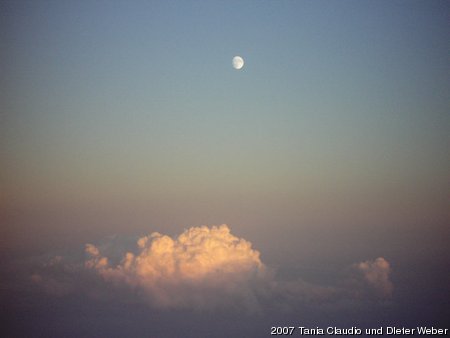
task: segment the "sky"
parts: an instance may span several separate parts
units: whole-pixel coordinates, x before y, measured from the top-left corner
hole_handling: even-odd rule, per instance
[[[0,1],[0,203],[0,234],[2,306],[12,319],[5,334],[17,337],[40,331],[43,336],[149,335],[153,337],[231,335],[251,337],[269,334],[270,325],[376,327],[383,325],[448,327],[450,286],[450,213],[448,196],[450,177],[450,42],[450,7],[447,1],[316,1]],[[239,71],[231,66],[236,54],[246,61]],[[74,329],[73,321],[86,324]],[[30,325],[22,327],[23,317]]]

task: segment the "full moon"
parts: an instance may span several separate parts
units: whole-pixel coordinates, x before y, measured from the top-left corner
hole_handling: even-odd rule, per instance
[[[235,69],[239,70],[244,66],[244,62],[243,58],[239,56],[235,56],[232,61],[232,65]]]

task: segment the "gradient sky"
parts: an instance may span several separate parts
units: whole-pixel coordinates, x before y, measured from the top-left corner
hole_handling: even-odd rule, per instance
[[[0,2],[0,155],[2,252],[12,255],[28,255],[82,245],[112,234],[140,235],[155,231],[177,235],[187,227],[227,223],[239,235],[251,241],[265,259],[287,274],[308,273],[313,280],[338,263],[348,264],[383,255],[400,270],[413,271],[421,261],[429,268],[430,280],[448,281],[449,252],[450,112],[450,7],[447,1],[357,1],[19,1]],[[230,64],[235,54],[244,57],[245,67],[237,72]]]

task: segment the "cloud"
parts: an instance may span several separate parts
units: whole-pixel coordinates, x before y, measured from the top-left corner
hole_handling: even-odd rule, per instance
[[[266,269],[260,258],[260,253],[252,248],[252,243],[232,235],[227,225],[209,227],[204,226],[190,228],[174,239],[156,232],[141,238],[137,241],[138,253],[126,252],[120,263],[114,266],[107,257],[103,256],[98,248],[91,244],[86,245],[85,251],[89,258],[85,261],[85,267],[94,270],[106,281],[118,285],[125,285],[140,293],[154,305],[165,308],[184,307],[208,307],[222,304],[224,300],[238,301],[248,308],[254,308],[258,302],[257,290],[259,285],[265,284],[267,279]]]
[[[30,281],[34,284],[39,286],[47,293],[56,296],[64,296],[69,294],[74,291],[73,274],[74,270],[72,266],[63,261],[63,256],[56,256],[41,265],[41,271],[31,274]]]
[[[35,273],[31,277],[31,281],[37,285],[41,286],[45,291],[47,293],[51,295],[58,296],[64,296],[70,294],[72,290],[71,284],[65,283],[57,279],[49,277],[45,277],[40,274]]]
[[[43,264],[29,279],[47,293],[56,296],[63,296],[70,293],[86,294],[93,298],[108,300],[114,299],[121,302],[144,302],[152,307],[168,309],[190,309],[201,310],[217,308],[230,308],[251,313],[259,313],[268,309],[279,311],[291,311],[301,308],[329,308],[338,309],[351,304],[370,302],[388,298],[392,295],[393,286],[389,278],[391,269],[389,262],[382,257],[357,263],[344,270],[344,279],[334,285],[311,283],[299,278],[292,280],[286,280],[279,277],[274,269],[266,266],[261,260],[259,252],[254,249],[251,242],[233,235],[227,225],[209,227],[203,226],[190,228],[177,237],[173,238],[156,232],[133,241],[116,236],[110,237],[100,245],[86,244],[84,252],[85,256],[84,260],[70,259],[58,256]]]
[[[380,296],[384,298],[387,298],[391,296],[393,291],[393,285],[389,277],[391,270],[389,262],[382,257],[380,257],[372,261],[368,260],[355,265],[355,268],[362,274],[364,279],[371,288]]]

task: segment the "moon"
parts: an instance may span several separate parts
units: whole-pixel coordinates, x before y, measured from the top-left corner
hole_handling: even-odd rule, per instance
[[[244,65],[244,61],[242,57],[238,56],[234,56],[232,61],[232,65],[236,70],[240,70]]]

